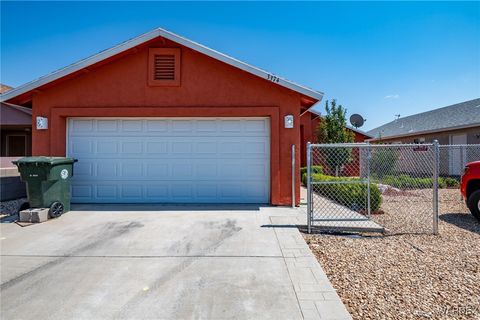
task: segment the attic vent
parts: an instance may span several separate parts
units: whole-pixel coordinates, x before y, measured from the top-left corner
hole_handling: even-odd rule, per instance
[[[151,48],[149,51],[149,68],[148,75],[149,77],[148,82],[150,86],[180,86],[180,48]]]
[[[155,54],[154,57],[154,80],[175,80],[175,55],[159,55]]]

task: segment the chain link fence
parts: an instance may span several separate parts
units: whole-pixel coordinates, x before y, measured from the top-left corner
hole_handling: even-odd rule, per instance
[[[480,159],[480,145],[397,144],[373,144],[355,143],[353,144],[311,144],[307,149],[307,161],[309,165],[302,175],[302,180],[308,189],[308,218],[309,226],[328,231],[357,231],[384,232],[396,234],[421,234],[438,233],[438,213],[464,213],[468,212],[459,192],[460,178],[466,163]]]
[[[434,144],[412,145],[345,144],[327,145],[310,145],[309,150],[310,175],[306,176],[309,198],[310,226],[329,231],[361,231],[397,233],[436,233],[436,213],[435,200],[438,183],[437,166],[438,150]]]
[[[460,181],[465,165],[470,162],[476,161],[480,161],[480,144],[465,144],[463,145],[439,145],[439,168],[440,182],[442,183],[439,195],[439,201],[440,213],[444,214],[471,213],[460,194]]]

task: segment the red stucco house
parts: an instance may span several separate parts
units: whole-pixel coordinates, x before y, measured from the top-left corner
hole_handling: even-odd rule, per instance
[[[317,143],[316,132],[318,126],[322,118],[321,113],[317,110],[320,108],[313,109],[312,108],[303,111],[301,115],[300,134],[301,138],[300,140],[301,166],[306,166],[306,146],[308,142]],[[354,134],[354,142],[364,142],[372,137],[366,133],[356,128],[347,125],[346,129],[350,131]],[[358,169],[353,170],[353,168],[351,168],[347,171],[355,175]]]
[[[2,94],[0,101],[32,108],[32,155],[69,156],[78,158],[72,184],[73,202],[90,203],[267,203],[275,205],[290,205],[292,200],[291,146],[296,145],[296,172],[300,168],[301,142],[309,140],[314,125],[309,110],[322,99],[322,93],[291,82],[162,29],[157,29]],[[295,176],[296,203],[300,200],[299,174]]]

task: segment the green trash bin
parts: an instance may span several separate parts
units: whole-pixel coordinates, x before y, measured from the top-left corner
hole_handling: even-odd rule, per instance
[[[15,161],[12,161],[18,168],[22,181],[26,182],[28,202],[29,208],[49,208],[49,215],[52,219],[70,210],[71,192],[71,185],[70,180],[73,175],[73,165],[78,159],[62,157],[41,157],[25,157]]]

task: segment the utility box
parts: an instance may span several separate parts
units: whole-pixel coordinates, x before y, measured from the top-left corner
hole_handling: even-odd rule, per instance
[[[11,162],[17,166],[22,180],[26,183],[27,195],[30,208],[49,208],[49,217],[54,218],[70,210],[71,192],[71,178],[73,175],[73,164],[78,161],[72,158],[60,157],[25,157],[18,160]]]

